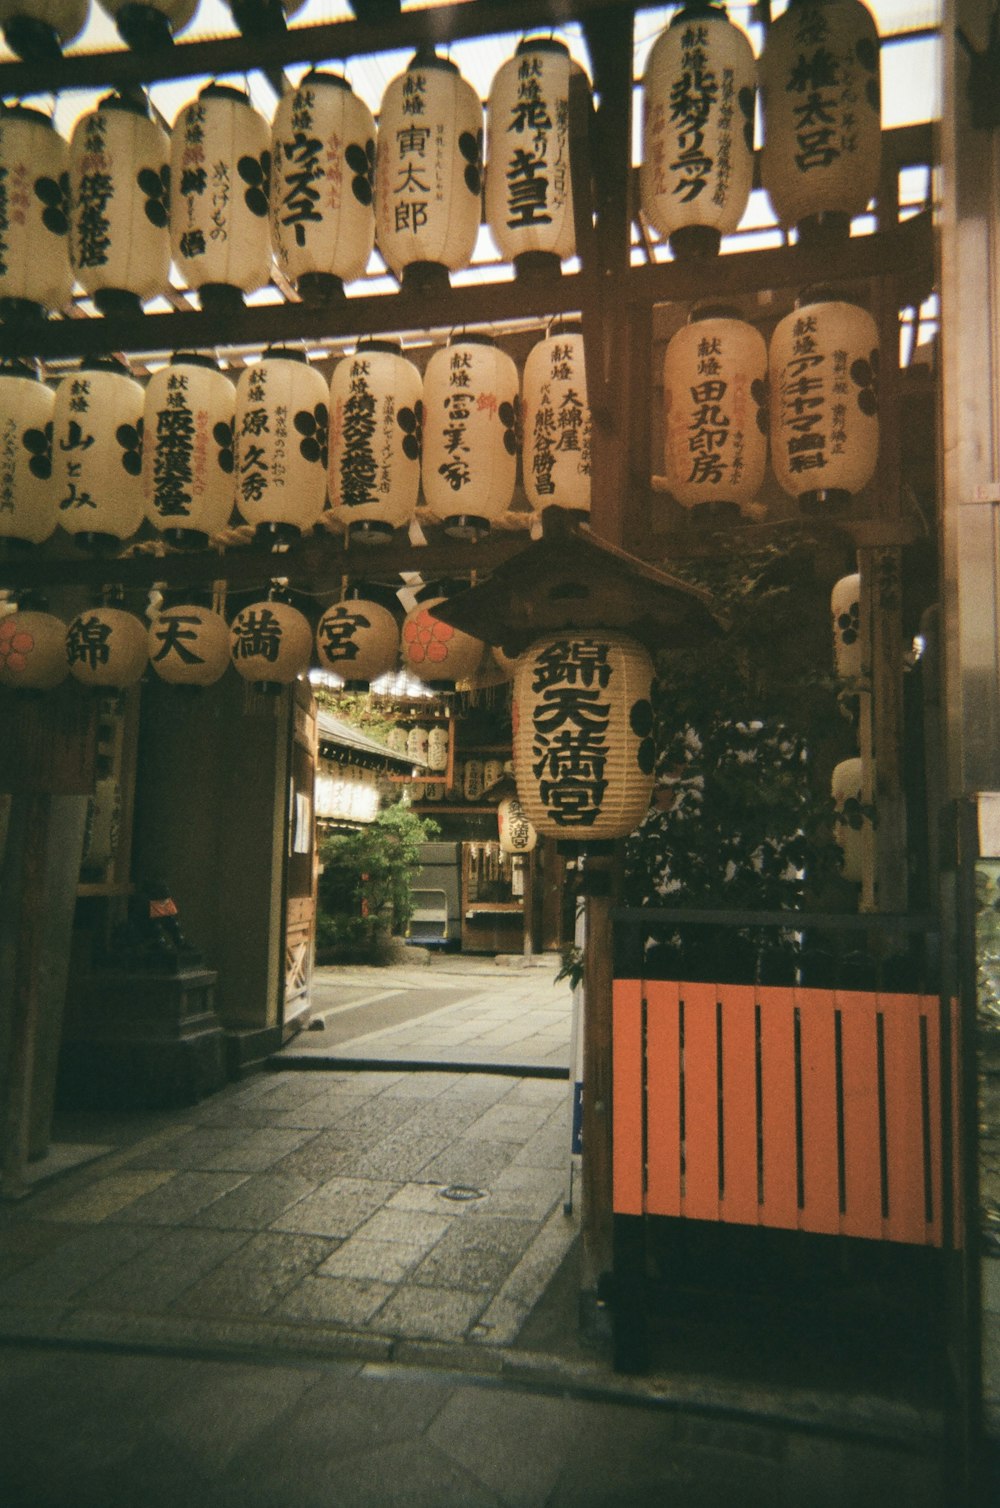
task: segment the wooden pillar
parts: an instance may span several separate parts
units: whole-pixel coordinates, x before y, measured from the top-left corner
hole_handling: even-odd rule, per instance
[[[601,1295],[603,1278],[612,1271],[612,1007],[613,967],[611,914],[621,870],[622,844],[616,843],[612,854],[588,855],[583,862],[582,890],[585,897],[585,937],[584,954],[585,1006],[583,1064],[582,1257],[581,1288],[584,1295]]]

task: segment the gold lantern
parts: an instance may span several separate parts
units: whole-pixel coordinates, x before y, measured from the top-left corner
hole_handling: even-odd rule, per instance
[[[66,643],[66,624],[54,615],[22,605],[18,611],[0,620],[0,684],[10,688],[37,691],[52,689],[64,680],[69,670]]]
[[[862,674],[862,647],[860,605],[861,578],[859,573],[855,572],[843,577],[835,583],[831,593],[831,608],[835,673],[840,679],[855,679]]]
[[[87,687],[121,689],[138,682],[145,670],[148,659],[148,642],[146,626],[137,616],[120,608],[101,605],[85,610],[70,623],[66,631],[65,647],[71,675]]]
[[[257,536],[279,542],[291,541],[312,528],[322,513],[326,496],[328,463],[329,390],[323,376],[308,364],[304,351],[272,347],[260,362],[244,369],[237,382],[235,419],[237,507],[244,520],[255,525]]]
[[[874,19],[861,0],[792,0],[768,31],[759,64],[764,138],[760,158],[761,178],[779,222],[785,227],[797,227],[800,237],[828,228],[847,236],[851,217],[862,214],[877,189],[881,162],[879,37]]]
[[[877,328],[870,314],[858,306],[818,290],[799,299],[794,310],[776,325],[769,355],[771,459],[776,478],[783,489],[797,499],[805,513],[838,512],[872,479],[877,463],[879,436],[878,403],[879,350]]]
[[[62,47],[75,40],[85,26],[89,14],[90,0],[0,0],[0,23],[7,43],[16,55],[30,61],[38,61],[60,57]]]
[[[329,487],[333,521],[345,529],[349,539],[375,544],[390,541],[395,529],[406,525],[415,513],[420,479],[420,461],[423,420],[423,380],[417,367],[403,356],[399,342],[379,339],[359,340],[354,356],[344,357],[334,368],[330,393],[330,466]]]
[[[144,391],[123,362],[113,357],[87,358],[76,372],[63,376],[56,390],[54,408],[53,484],[61,527],[86,547],[115,544],[137,532],[143,520],[142,457]]]
[[[266,689],[290,684],[307,670],[313,645],[313,635],[308,619],[291,604],[273,596],[243,608],[234,618],[230,630],[230,650],[234,667],[243,678]]]
[[[404,620],[401,636],[402,666],[418,679],[431,685],[449,687],[472,678],[483,654],[483,642],[457,629],[435,616],[433,609],[445,598],[433,598],[417,605]]]
[[[164,607],[151,625],[148,634],[148,653],[151,666],[158,676],[168,684],[197,687],[212,684],[220,679],[230,663],[230,631],[220,614],[196,603],[186,602]]]
[[[498,830],[500,850],[511,855],[531,853],[537,845],[538,833],[526,816],[520,802],[516,796],[510,795],[501,800],[498,806]]]
[[[69,256],[69,147],[47,116],[21,105],[0,106],[0,181],[6,192],[6,213],[0,214],[0,317],[6,320],[40,315],[45,310],[60,310],[69,300],[73,282]]]
[[[686,508],[736,514],[749,508],[764,481],[767,450],[767,420],[766,399],[767,353],[764,337],[731,309],[707,307],[692,313],[690,322],[675,333],[666,349],[663,368],[665,476],[674,499]]]
[[[582,326],[577,322],[561,321],[552,324],[545,338],[532,347],[525,363],[523,385],[523,470],[525,492],[537,511],[554,505],[581,515],[589,515],[591,498],[591,414],[588,402]]]
[[[58,521],[58,509],[52,479],[54,393],[41,379],[37,367],[30,363],[14,362],[0,366],[0,541],[19,541],[33,546],[52,536]]]
[[[428,361],[424,381],[425,424],[422,463],[423,490],[426,503],[451,536],[475,539],[488,533],[492,522],[502,517],[512,502],[516,473],[519,388],[516,365],[488,335],[466,334],[452,337],[446,347],[439,348]]]
[[[715,255],[722,237],[736,230],[747,205],[752,184],[756,67],[750,42],[742,30],[729,21],[724,7],[702,0],[692,0],[675,14],[651,50],[643,78],[643,113],[640,194],[643,213],[679,257]]]
[[[180,32],[190,23],[198,7],[199,0],[97,0],[102,9],[115,20],[119,34],[126,45],[138,52],[170,45],[175,34]]]
[[[841,818],[835,825],[834,836],[842,851],[841,871],[844,879],[857,884],[862,883],[864,876],[864,829],[869,820],[862,810],[863,797],[864,767],[861,757],[852,757],[838,763],[834,768],[831,778],[831,790],[837,815]]]
[[[382,97],[376,175],[376,220],[378,248],[391,270],[407,287],[448,286],[448,273],[469,266],[481,219],[483,114],[479,95],[461,76],[455,64],[426,48],[416,52],[404,73],[391,80]]]
[[[146,387],[144,403],[143,481],[146,517],[172,544],[200,547],[228,525],[235,501],[234,444],[235,387],[211,356],[198,353],[176,353],[168,365],[152,375]]]
[[[320,665],[342,677],[350,688],[367,686],[378,677],[395,668],[399,652],[400,630],[394,615],[377,601],[353,597],[329,607],[320,618],[316,634],[316,647]]]

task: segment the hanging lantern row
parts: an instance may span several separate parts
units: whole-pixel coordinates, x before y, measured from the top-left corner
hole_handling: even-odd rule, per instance
[[[63,48],[78,38],[89,18],[91,0],[0,0],[0,26],[14,54],[32,62],[60,57]],[[114,19],[123,42],[138,51],[172,44],[173,38],[190,24],[198,10],[199,0],[97,0],[102,10]],[[249,34],[283,27],[285,16],[292,16],[304,6],[306,0],[229,0],[229,7],[242,32]]]

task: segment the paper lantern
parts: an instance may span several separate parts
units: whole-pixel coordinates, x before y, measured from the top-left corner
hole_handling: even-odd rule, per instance
[[[665,476],[674,499],[686,508],[737,513],[748,509],[764,482],[767,451],[767,419],[766,400],[767,350],[762,334],[730,310],[708,308],[692,315],[691,321],[675,333],[666,349],[663,368]]]
[[[102,9],[115,20],[119,34],[126,45],[137,51],[170,45],[175,34],[180,32],[190,23],[198,7],[199,0],[97,0]]]
[[[879,442],[878,393],[879,356],[877,327],[871,316],[857,305],[817,294],[805,295],[775,329],[770,348],[770,420],[772,465],[780,486],[798,500],[804,512],[838,512],[870,481],[876,468]]]
[[[235,387],[209,355],[179,352],[172,357],[169,365],[154,373],[146,386],[144,408],[143,481],[146,517],[172,544],[183,546],[203,546],[228,525],[235,500],[234,441]]]
[[[269,123],[252,107],[245,92],[226,85],[210,84],[177,117],[171,135],[171,183],[170,228],[173,259],[188,288],[197,289],[203,309],[236,310],[243,304],[243,294],[252,292],[269,282],[271,267],[269,200],[271,172],[271,133]]]
[[[428,362],[424,382],[425,423],[422,464],[423,493],[428,507],[445,525],[446,532],[460,538],[476,538],[490,531],[491,522],[501,518],[511,504],[516,477],[518,396],[518,374],[514,363],[489,336],[468,334],[452,337],[447,346],[437,349]]]
[[[458,682],[468,680],[474,673],[483,652],[483,641],[455,629],[434,616],[432,608],[446,599],[434,598],[417,605],[404,620],[401,637],[401,651],[403,668],[429,685],[453,686]]]
[[[316,634],[316,647],[320,665],[342,677],[349,687],[366,686],[395,667],[399,650],[400,632],[396,619],[389,610],[377,602],[360,598],[351,598],[327,608],[320,619]]]
[[[56,528],[59,513],[52,478],[54,392],[40,380],[38,369],[29,364],[14,362],[0,368],[0,540],[18,541],[33,545],[48,539]]]
[[[407,285],[448,284],[448,273],[469,266],[481,219],[483,116],[479,95],[461,76],[455,64],[424,49],[416,53],[405,71],[390,82],[382,96],[376,174],[376,219],[378,248],[391,271]]]
[[[354,355],[342,359],[334,368],[330,392],[330,467],[329,486],[333,520],[345,529],[350,539],[375,544],[391,540],[394,530],[407,524],[415,512],[419,488],[421,443],[424,413],[422,376],[414,364],[402,356],[399,342],[371,339],[360,341]]]
[[[701,0],[694,0],[676,13],[650,53],[643,79],[642,159],[639,171],[642,212],[679,257],[715,255],[722,237],[736,230],[746,207],[752,185],[756,67],[750,42],[742,30],[729,21],[724,8]]]
[[[62,378],[56,390],[54,408],[53,483],[60,525],[83,545],[101,546],[128,538],[137,531],[143,520],[142,458],[144,391],[123,362],[111,357],[86,358],[77,371]]]
[[[498,805],[498,825],[499,843],[501,851],[508,854],[526,854],[532,852],[537,845],[538,833],[526,816],[520,802],[516,796],[507,796]]]
[[[289,685],[308,669],[313,642],[313,635],[308,619],[289,603],[274,599],[256,602],[240,611],[233,620],[230,632],[230,651],[235,668],[244,679],[267,686]]]
[[[447,770],[449,749],[449,734],[447,724],[437,723],[431,726],[428,738],[427,761],[430,770],[439,773]]]
[[[75,276],[103,313],[140,311],[142,301],[163,293],[169,285],[170,237],[168,228],[170,192],[169,141],[167,135],[151,117],[145,95],[132,93],[109,95],[75,123],[70,144],[70,257]]]
[[[862,647],[860,605],[860,573],[852,573],[838,580],[832,589],[831,604],[835,673],[840,679],[855,679],[862,674]]]
[[[822,227],[834,227],[847,236],[850,218],[863,213],[877,189],[881,164],[879,39],[876,24],[861,0],[793,0],[769,29],[759,63],[764,137],[760,159],[761,178],[779,222],[786,227],[798,227],[800,237]]]
[[[122,609],[106,606],[97,606],[84,611],[71,622],[66,631],[65,647],[71,675],[83,684],[91,687],[121,689],[138,682],[145,670],[148,659],[148,641],[146,625],[135,615]]]
[[[517,271],[559,270],[559,262],[575,254],[575,239],[570,164],[569,109],[570,77],[581,72],[562,42],[540,36],[519,42],[515,55],[501,66],[492,81],[487,106],[487,164],[485,178],[485,218],[503,258],[513,261]]]
[[[158,676],[167,683],[185,686],[204,686],[218,682],[230,663],[230,630],[220,614],[197,604],[183,603],[165,607],[151,625],[148,635],[148,653],[151,666]]]
[[[272,127],[271,227],[274,250],[282,271],[307,302],[321,301],[342,292],[344,284],[363,276],[374,245],[375,219],[373,208],[376,128],[370,110],[340,75],[314,70],[279,101]]]
[[[19,105],[0,107],[0,313],[6,320],[62,309],[69,299],[73,282],[69,256],[69,147],[45,114]]]
[[[244,369],[237,382],[235,419],[237,506],[245,521],[256,525],[258,536],[283,541],[294,539],[314,525],[322,513],[326,496],[328,462],[328,387],[320,373],[308,364],[304,352],[274,347],[259,363]]]
[[[863,881],[864,869],[865,828],[870,829],[870,819],[862,813],[864,770],[861,757],[852,757],[837,764],[832,772],[831,790],[837,814],[844,819],[835,823],[834,836],[842,851],[841,871],[844,879],[859,884]]]
[[[591,413],[588,403],[582,327],[576,322],[557,322],[529,353],[524,368],[523,391],[523,475],[525,492],[537,511],[553,505],[578,514],[589,514],[591,498]]]
[[[647,652],[630,637],[615,631],[594,630],[586,633],[569,632],[538,639],[518,660],[513,689],[513,747],[517,793],[525,815],[541,835],[582,842],[618,838],[632,832],[648,811],[654,777],[653,715],[650,701],[653,667]]]
[[[52,689],[64,680],[69,670],[66,646],[66,623],[48,612],[23,609],[0,620],[0,685],[16,689],[39,691]]]
[[[89,15],[90,0],[0,0],[0,26],[11,49],[17,56],[34,61],[60,57],[62,47],[75,40],[84,28]]]

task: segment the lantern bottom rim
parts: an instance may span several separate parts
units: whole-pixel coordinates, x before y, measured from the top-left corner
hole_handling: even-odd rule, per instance
[[[130,0],[116,15],[116,27],[121,38],[129,48],[136,52],[152,51],[161,47],[173,46],[173,33],[167,16],[155,7],[136,0]]]
[[[721,232],[715,227],[700,225],[686,225],[673,230],[668,237],[668,244],[673,255],[679,260],[695,260],[714,257],[718,255],[721,243]]]
[[[850,215],[843,211],[822,211],[817,214],[806,216],[795,224],[799,244],[814,246],[847,240],[850,234]]]
[[[475,542],[488,536],[491,531],[490,521],[482,516],[470,514],[455,514],[443,518],[443,530],[449,537],[466,541]]]
[[[740,518],[742,510],[738,502],[725,499],[711,499],[694,503],[686,509],[695,521],[701,523],[732,522]]]
[[[25,62],[42,62],[61,58],[62,54],[59,35],[54,26],[37,18],[20,15],[12,17],[3,27],[4,35],[12,51]]]
[[[109,555],[118,551],[122,542],[118,536],[108,533],[97,531],[83,531],[72,535],[73,540],[77,547],[95,555]]]
[[[450,288],[449,270],[444,264],[430,261],[415,261],[402,269],[401,284],[405,291],[414,293],[446,291]]]
[[[45,320],[47,312],[45,306],[37,301],[12,296],[0,298],[0,322],[11,325],[22,324],[39,324]]]
[[[301,274],[297,281],[297,290],[303,302],[311,306],[324,305],[345,297],[343,278],[331,273],[314,271]]]
[[[142,314],[142,300],[139,294],[131,290],[117,288],[106,287],[95,290],[92,295],[94,303],[102,315]]]
[[[528,281],[555,278],[561,276],[561,259],[558,253],[535,249],[516,254],[512,259],[516,279],[523,281]]]
[[[201,285],[198,290],[199,301],[203,311],[215,314],[231,314],[241,312],[244,307],[244,291],[236,285],[218,282],[209,282]]]
[[[229,0],[229,8],[241,34],[255,36],[280,34],[287,31],[285,14],[280,0]]]
[[[0,558],[14,556],[23,557],[37,549],[42,540],[34,540],[21,536],[7,535],[0,533]]]
[[[365,545],[376,546],[390,542],[395,532],[391,524],[378,520],[357,520],[348,525],[346,533],[348,541]]]
[[[258,523],[255,528],[254,543],[268,545],[272,550],[285,548],[301,538],[302,532],[299,526],[288,522],[273,521]]]
[[[798,500],[802,513],[808,516],[842,514],[848,509],[853,495],[845,489],[838,488],[807,490],[799,495]]]
[[[177,549],[186,550],[198,550],[203,549],[207,546],[209,537],[206,531],[176,527],[161,530],[163,539]]]

